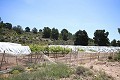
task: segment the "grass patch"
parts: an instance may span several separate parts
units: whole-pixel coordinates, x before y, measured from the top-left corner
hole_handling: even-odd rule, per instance
[[[66,78],[70,76],[73,72],[72,72],[71,68],[70,68],[67,66],[63,64],[51,64],[47,65],[44,65],[40,67],[39,68],[38,70],[30,73],[26,73],[26,72],[16,75],[14,75],[8,78],[7,80],[54,80],[62,78]]]

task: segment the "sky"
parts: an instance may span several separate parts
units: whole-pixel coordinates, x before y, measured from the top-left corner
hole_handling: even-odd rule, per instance
[[[13,26],[20,25],[21,25],[23,29],[26,27],[30,27],[30,29],[34,28],[35,26],[39,31],[39,29],[43,29],[45,27],[56,28],[60,31],[65,28],[66,29],[73,34],[79,30],[86,30],[90,38],[93,38],[95,30],[99,30],[98,29],[102,30],[104,29],[109,32],[109,34],[108,38],[111,40],[115,39],[120,40],[120,34],[119,34],[117,29],[120,28],[120,0],[0,0],[0,16],[4,22],[8,22],[13,24]]]

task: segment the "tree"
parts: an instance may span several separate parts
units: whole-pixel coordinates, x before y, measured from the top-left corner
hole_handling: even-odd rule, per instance
[[[5,23],[5,28],[10,29],[12,29],[12,24],[10,23]]]
[[[2,20],[0,23],[0,28],[5,28],[6,26],[6,25]]]
[[[111,46],[117,46],[117,42],[114,38],[111,42]]]
[[[94,46],[95,44],[94,45],[94,40],[91,38],[89,38],[88,43],[89,46]]]
[[[2,20],[0,16],[0,24]]]
[[[84,29],[83,31],[81,30],[77,31],[75,34],[75,38],[74,45],[80,45],[87,46],[88,45],[88,41],[89,39],[86,31]]]
[[[34,27],[32,30],[33,34],[34,32],[36,35],[38,30]]]
[[[120,48],[120,40],[117,41],[117,46],[119,46]]]
[[[68,34],[68,38],[69,40],[73,40],[73,36],[72,33],[69,32]]]
[[[1,35],[0,36],[0,42],[5,42],[5,38]]]
[[[96,30],[94,34],[94,37],[93,38],[96,45],[103,46],[108,46],[109,44],[109,39],[108,38],[109,32],[105,32],[105,30]]]
[[[66,41],[68,40],[68,30],[67,29],[63,29],[61,32],[62,39]]]
[[[39,29],[39,32],[42,33],[42,29]]]
[[[25,30],[25,32],[30,32],[30,28],[28,27],[26,27]]]
[[[58,29],[52,28],[51,34],[51,38],[55,40],[58,40],[59,34]]]
[[[118,31],[120,35],[120,28],[118,28]]]
[[[19,25],[15,26],[13,28],[14,32],[15,30],[17,34],[22,34],[23,32],[23,30],[21,26]]]
[[[46,38],[50,38],[51,33],[51,29],[48,27],[44,27],[43,32],[43,36],[41,37]]]

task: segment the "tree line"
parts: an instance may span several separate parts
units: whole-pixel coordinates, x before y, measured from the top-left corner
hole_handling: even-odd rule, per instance
[[[79,30],[74,34],[70,33],[67,29],[63,29],[59,32],[60,31],[56,28],[49,29],[51,28],[48,27],[44,27],[43,29],[39,29],[38,31],[38,29],[34,27],[33,29],[30,29],[30,27],[25,27],[24,31],[22,27],[23,26],[18,25],[16,26],[12,26],[12,24],[10,23],[4,23],[1,19],[0,17],[0,36],[5,35],[7,32],[6,33],[4,32],[5,30],[6,29],[15,31],[17,35],[23,35],[21,34],[27,33],[40,34],[38,33],[42,34],[42,38],[48,38],[52,40],[53,41],[60,40],[60,39],[64,41],[72,40],[75,46],[76,45],[81,45],[85,46],[89,45],[89,42],[93,42],[95,44],[93,45],[100,46],[120,46],[120,40],[116,41],[118,40],[115,40],[115,39],[110,42],[109,37],[108,39],[109,32],[105,31],[104,29],[102,30],[97,30],[94,32],[94,36],[93,38],[89,38],[87,32],[84,30]],[[118,32],[120,33],[120,28],[118,28]]]

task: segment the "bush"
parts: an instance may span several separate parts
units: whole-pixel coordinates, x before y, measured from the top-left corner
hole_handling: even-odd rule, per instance
[[[120,61],[120,50],[115,57],[114,60],[119,61]]]
[[[14,70],[10,73],[14,74],[18,74],[21,73],[17,70]]]
[[[12,67],[12,70],[10,72],[11,74],[15,72],[15,73],[19,71],[20,72],[24,72],[25,71],[24,67],[20,66],[16,66]]]
[[[108,59],[111,60],[114,58],[112,56],[108,56]]]
[[[89,70],[89,69],[82,66],[80,66],[76,68],[76,74],[80,76],[80,75],[85,76],[94,74],[92,72],[92,71]]]
[[[57,78],[64,78],[69,77],[72,73],[71,69],[67,66],[63,64],[54,64],[47,66],[45,70],[45,71],[47,74],[48,75],[51,77],[55,76],[53,77]]]

